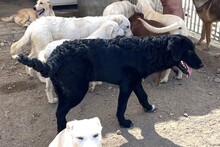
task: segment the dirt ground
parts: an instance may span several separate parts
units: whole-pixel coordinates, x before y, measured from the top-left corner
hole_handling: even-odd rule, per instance
[[[130,129],[123,129],[119,127],[116,117],[117,98],[119,90],[117,86],[105,83],[101,86],[97,86],[93,93],[88,93],[83,101],[76,107],[71,110],[68,115],[68,120],[90,118],[96,116],[100,118],[103,128],[103,147],[170,147],[185,146],[189,147],[202,146],[210,146],[215,147],[220,146],[220,64],[219,59],[211,56],[203,51],[197,50],[205,65],[201,70],[194,70],[193,75],[189,78],[184,77],[183,80],[176,80],[171,77],[175,76],[172,74],[168,83],[156,87],[153,83],[155,76],[154,74],[143,81],[143,85],[149,97],[149,101],[157,106],[158,110],[153,113],[145,113],[139,104],[134,94],[131,95],[126,113],[126,117],[134,121],[134,127]],[[57,104],[48,104],[44,90],[45,84],[40,82],[37,78],[31,78],[27,76],[23,66],[11,58],[9,52],[10,45],[13,40],[0,38],[0,49],[0,127],[0,147],[47,147],[56,134],[56,120],[55,113]]]

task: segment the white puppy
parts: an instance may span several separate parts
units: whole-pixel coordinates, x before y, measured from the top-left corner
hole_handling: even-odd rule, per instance
[[[45,48],[47,44],[55,40],[66,39],[78,39],[87,37],[90,35],[99,28],[102,24],[108,20],[111,20],[117,22],[121,28],[125,31],[125,36],[131,36],[132,34],[131,30],[130,29],[130,23],[128,19],[123,15],[121,13],[121,15],[99,16],[93,16],[95,17],[90,16],[79,18],[68,18],[51,16],[47,17],[42,17],[38,19],[29,25],[22,38],[13,44],[12,44],[10,52],[12,56],[18,54],[22,52],[22,47],[30,42],[32,47],[31,52],[29,55],[30,58],[37,58],[39,52]],[[32,70],[29,69],[31,68],[26,68],[26,72],[31,76],[33,75]]]
[[[132,4],[128,1],[116,1],[118,2],[114,2],[106,7],[103,12],[103,16],[112,15],[118,14],[122,14],[126,17],[128,18],[132,16],[135,12],[136,10],[136,6]]]
[[[101,147],[102,133],[102,127],[100,121],[98,117],[94,117],[94,118],[79,120],[75,120],[68,122],[67,121],[66,128],[62,131],[61,131],[49,145],[49,147]]]
[[[124,36],[125,34],[124,30],[120,28],[120,26],[114,21],[106,21],[103,25],[88,37],[84,39],[93,39],[98,38],[109,39],[114,38],[118,36]],[[44,50],[40,51],[39,56],[38,54],[38,59],[42,61],[46,62],[53,50],[57,48],[56,47],[60,45],[65,41],[69,41],[71,39],[60,39],[62,40],[57,40],[50,43],[46,46]],[[49,78],[44,78],[39,75],[39,78],[41,81],[46,83],[46,87],[45,89],[49,104],[50,103],[55,103],[57,102],[57,98],[54,97],[54,91],[53,86]],[[93,91],[96,85],[100,85],[103,83],[102,82],[95,82],[91,82],[90,85],[90,91]]]

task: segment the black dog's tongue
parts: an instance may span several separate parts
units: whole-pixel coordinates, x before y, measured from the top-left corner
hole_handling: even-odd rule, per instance
[[[188,75],[186,76],[188,77],[192,75],[192,71],[191,67],[188,66],[185,62],[181,61],[178,66],[183,73]]]
[[[187,73],[187,78],[191,76],[192,74],[192,69],[193,68],[189,67],[185,62],[183,63],[184,65],[187,69],[188,75]]]

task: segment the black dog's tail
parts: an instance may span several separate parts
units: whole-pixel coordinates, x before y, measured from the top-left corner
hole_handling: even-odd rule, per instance
[[[27,65],[27,66],[32,68],[38,72],[40,72],[42,76],[46,78],[49,77],[50,77],[50,67],[47,63],[43,63],[43,62],[35,58],[32,59],[27,57],[27,56],[23,54],[18,54],[20,55],[16,55],[14,58],[18,60],[18,62],[23,63],[21,64]]]

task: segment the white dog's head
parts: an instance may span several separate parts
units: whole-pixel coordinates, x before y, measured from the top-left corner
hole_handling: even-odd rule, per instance
[[[85,39],[93,39],[97,38],[108,39],[116,38],[118,36],[125,36],[125,33],[123,29],[119,26],[117,22],[109,20],[107,21],[101,25],[101,27],[99,28],[89,36]]]
[[[38,0],[36,4],[33,9],[36,11],[38,16],[44,15],[43,14],[44,12],[50,10],[52,10],[52,5],[50,1],[48,0]]]
[[[68,122],[67,123],[65,132],[66,131],[70,136],[71,134],[72,141],[73,147],[101,147],[102,133],[101,135],[102,127],[100,121],[98,117],[93,117],[95,118],[79,120],[75,120]]]
[[[110,19],[116,22],[117,22],[121,29],[122,28],[124,30],[126,38],[127,37],[132,36],[133,35],[130,28],[130,22],[129,21],[124,15],[120,14],[118,15],[109,15]]]

